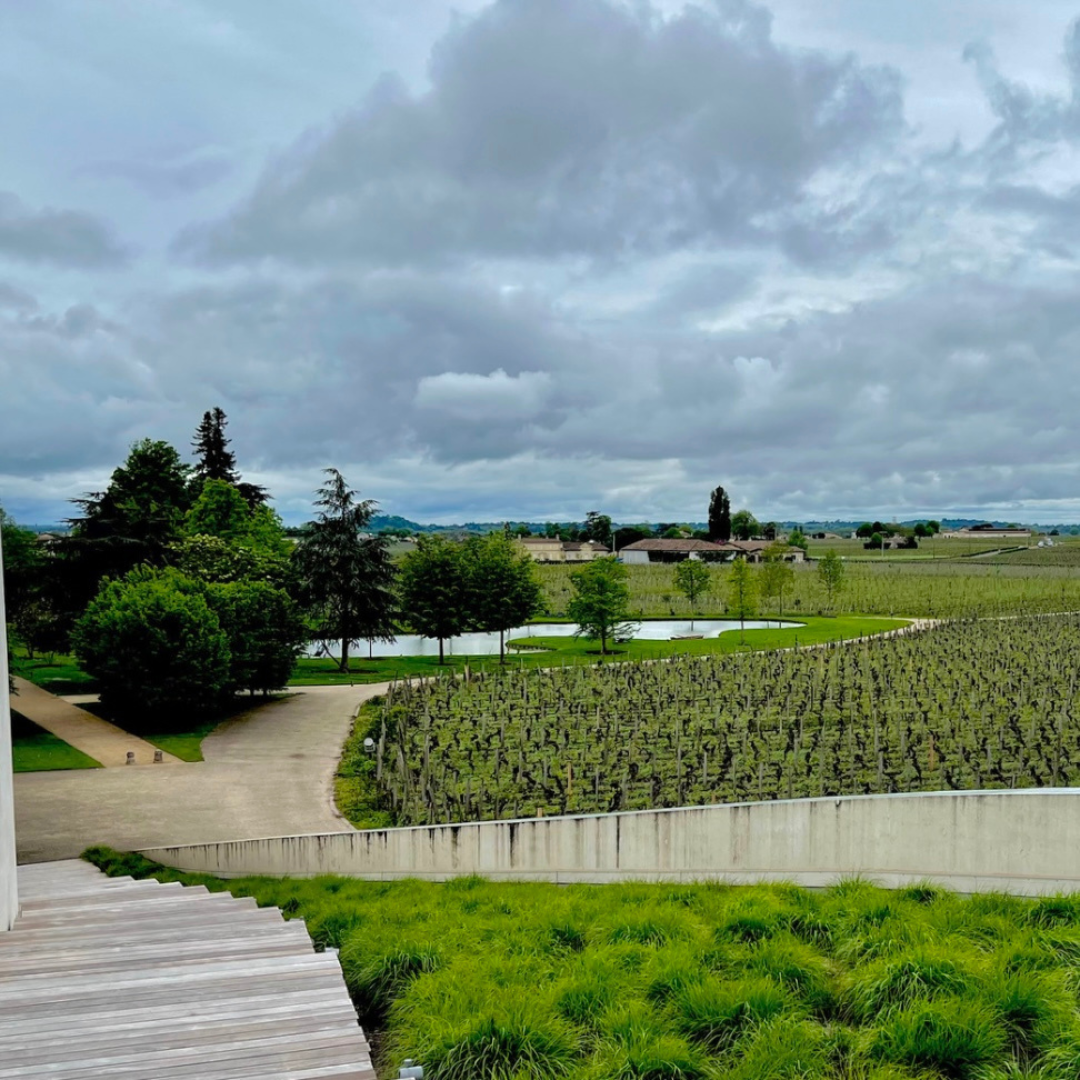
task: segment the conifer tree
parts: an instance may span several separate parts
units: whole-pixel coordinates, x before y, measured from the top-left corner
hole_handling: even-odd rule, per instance
[[[732,525],[730,505],[730,499],[722,486],[718,486],[711,494],[708,518],[708,532],[710,542],[725,543],[730,540],[732,533]]]
[[[197,460],[192,473],[192,484],[193,498],[197,498],[205,482],[211,480],[223,481],[236,488],[252,510],[265,503],[268,497],[266,489],[261,486],[242,481],[236,465],[236,455],[229,449],[230,439],[226,437],[227,416],[219,406],[205,412],[192,443]]]
[[[205,413],[192,442],[197,459],[193,472],[194,482],[200,486],[208,480],[219,480],[235,486],[241,481],[236,466],[235,454],[228,449],[231,440],[226,437],[225,430],[227,419],[223,410],[219,406]]]

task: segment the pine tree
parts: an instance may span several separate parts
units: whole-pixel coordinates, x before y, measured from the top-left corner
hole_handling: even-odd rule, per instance
[[[235,487],[240,483],[240,476],[236,468],[236,457],[228,448],[230,441],[225,435],[227,419],[220,406],[205,413],[192,443],[197,459],[193,474],[194,482],[200,486],[208,480],[221,480]]]
[[[265,488],[241,480],[236,464],[235,454],[228,448],[231,441],[224,435],[228,420],[220,406],[204,413],[192,443],[197,460],[192,473],[193,498],[197,498],[205,482],[209,480],[224,481],[237,489],[252,510],[266,502],[268,496]]]
[[[300,576],[302,596],[314,625],[316,638],[324,642],[341,642],[339,669],[348,671],[350,643],[363,640],[394,641],[393,619],[395,607],[393,589],[395,573],[384,536],[368,536],[366,532],[377,505],[373,500],[358,500],[338,470],[329,467],[327,481],[318,491],[316,520],[307,524],[296,548],[296,565]]]
[[[708,530],[709,538],[712,542],[725,543],[731,539],[732,529],[730,500],[723,487],[718,485],[711,494],[708,519]]]

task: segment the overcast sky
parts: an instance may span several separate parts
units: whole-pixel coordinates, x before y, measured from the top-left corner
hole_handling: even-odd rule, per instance
[[[1080,520],[1080,0],[908,0],[904,3],[708,0],[689,5],[645,0],[96,0],[0,0],[0,502],[24,522],[51,522],[71,511],[65,500],[102,486],[137,438],[166,438],[186,452],[204,409],[224,407],[242,471],[271,489],[286,520],[304,520],[322,468],[331,464],[384,510],[423,521],[578,518],[595,508],[622,520],[701,520],[716,483],[763,519],[968,515],[1023,520]]]

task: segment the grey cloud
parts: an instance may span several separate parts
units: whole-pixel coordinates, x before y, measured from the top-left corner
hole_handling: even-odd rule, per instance
[[[38,306],[35,298],[29,293],[21,289],[0,281],[0,308],[22,313],[34,311]]]
[[[140,159],[103,161],[81,171],[96,176],[115,176],[126,180],[148,194],[156,197],[167,198],[188,195],[215,184],[230,174],[236,166],[232,156],[220,150],[209,149],[190,154],[158,160]]]
[[[972,64],[988,104],[998,121],[983,150],[1002,163],[1013,163],[1018,152],[1034,144],[1050,144],[1062,139],[1073,141],[1080,137],[1080,19],[1071,24],[1065,36],[1063,58],[1069,86],[1069,94],[1036,91],[1020,82],[1009,78],[1001,71],[992,48],[987,42],[973,42],[964,51],[964,59]]]
[[[753,219],[802,198],[805,183],[831,163],[849,162],[888,144],[902,131],[900,81],[892,70],[862,66],[854,58],[786,49],[773,41],[765,11],[745,0],[720,0],[664,17],[646,3],[625,6],[613,0],[500,0],[474,18],[461,20],[433,51],[430,91],[415,97],[393,78],[384,79],[357,110],[322,132],[311,132],[270,166],[251,197],[225,220],[181,234],[178,247],[212,263],[273,256],[302,263],[346,259],[394,262],[446,258],[583,255],[610,258],[728,240],[761,242]]]
[[[124,262],[127,256],[104,223],[92,215],[74,210],[47,208],[36,210],[29,207],[15,194],[0,192],[0,256],[32,263],[44,263],[80,269],[114,267]]]

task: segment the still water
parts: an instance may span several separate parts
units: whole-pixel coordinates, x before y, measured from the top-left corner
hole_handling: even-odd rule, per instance
[[[694,634],[709,638],[716,638],[722,633],[740,630],[739,620],[695,619],[692,628],[690,619],[642,621],[633,636],[638,641],[663,641],[682,635]],[[389,657],[438,655],[438,640],[404,634],[398,636],[394,643],[374,642],[372,655]],[[499,651],[499,633],[466,633],[446,641],[445,648],[446,655],[470,656],[497,655]],[[507,633],[507,642],[522,638],[547,637],[568,637],[573,635],[577,625],[564,623],[547,623],[517,628]],[[747,620],[744,629],[800,628],[803,624],[790,622]],[[362,642],[352,653],[362,657],[368,654],[367,642]],[[312,646],[308,655],[317,655],[317,646]]]

